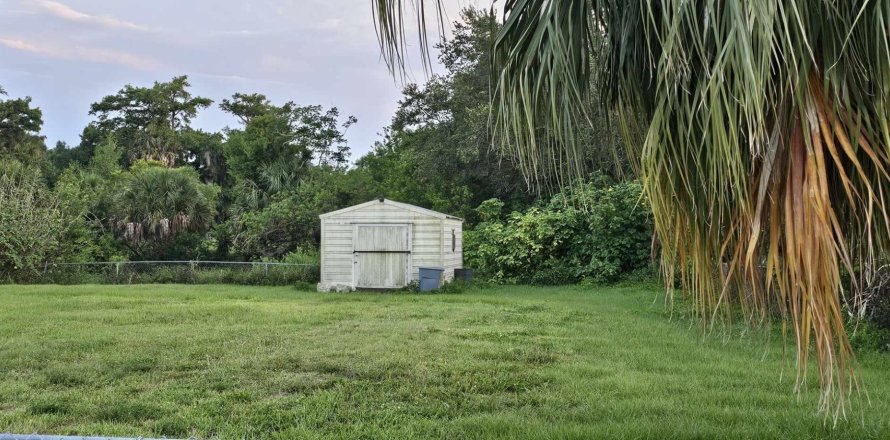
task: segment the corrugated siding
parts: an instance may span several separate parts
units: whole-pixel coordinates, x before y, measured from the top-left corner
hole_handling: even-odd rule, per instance
[[[419,267],[432,266],[440,267],[444,265],[442,261],[442,219],[380,203],[322,219],[322,260],[321,281],[327,283],[352,283],[353,259],[353,232],[355,223],[374,224],[400,223],[412,225],[411,280],[417,280],[419,276]]]
[[[353,257],[353,242],[352,238],[353,230],[353,224],[333,219],[324,219],[322,229],[322,244],[321,249],[322,259],[321,282],[328,282],[352,283]]]
[[[463,267],[463,245],[462,222],[458,220],[447,219],[444,223],[443,238],[443,243],[445,244],[444,255],[444,261],[445,275],[446,279],[453,279],[455,269]]]

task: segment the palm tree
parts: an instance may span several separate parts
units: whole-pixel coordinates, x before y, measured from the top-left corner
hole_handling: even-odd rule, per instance
[[[853,301],[877,261],[886,258],[890,240],[886,198],[890,194],[890,2],[882,0],[725,1],[507,0],[503,6],[503,26],[493,47],[493,124],[498,142],[517,155],[528,175],[551,172],[573,174],[579,153],[573,134],[587,119],[584,106],[592,76],[598,75],[604,90],[602,98],[612,107],[653,209],[665,278],[673,281],[675,270],[705,323],[727,313],[731,304],[740,305],[754,323],[765,321],[771,308],[777,306],[792,332],[797,345],[798,385],[802,385],[811,353],[819,368],[823,410],[833,409],[836,418],[856,385],[854,359],[844,327],[844,305]],[[393,72],[398,72],[405,66],[405,18],[416,13],[419,29],[426,29],[426,17],[436,17],[441,24],[443,1],[372,0],[382,54]],[[426,54],[429,38],[421,31],[420,50]],[[590,67],[591,53],[605,65]]]
[[[146,241],[165,241],[182,232],[202,232],[210,228],[215,214],[216,186],[202,184],[194,171],[186,168],[172,169],[165,166],[138,163],[126,180],[121,190],[115,197],[112,223],[126,241],[132,245],[138,245]]]

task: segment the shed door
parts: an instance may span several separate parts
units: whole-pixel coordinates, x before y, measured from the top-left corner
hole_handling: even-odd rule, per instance
[[[398,288],[406,285],[409,271],[411,246],[410,241],[410,226],[403,224],[384,225],[378,224],[360,224],[355,226],[354,237],[354,279],[356,288]]]

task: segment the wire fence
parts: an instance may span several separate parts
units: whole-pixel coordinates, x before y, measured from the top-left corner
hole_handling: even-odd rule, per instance
[[[181,261],[136,261],[76,263],[72,262],[46,263],[38,282],[61,284],[82,284],[86,283],[107,284],[136,284],[159,283],[273,285],[289,285],[297,283],[316,283],[319,277],[319,265],[310,263],[246,262],[185,260]]]

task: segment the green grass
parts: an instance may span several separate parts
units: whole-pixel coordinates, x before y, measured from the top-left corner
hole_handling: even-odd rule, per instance
[[[890,355],[861,355],[862,378],[871,398],[871,406],[853,408],[848,421],[833,429],[816,412],[818,394],[815,388],[797,397],[793,392],[793,359],[784,359],[779,341],[766,342],[762,336],[702,337],[698,327],[683,319],[669,319],[655,291],[638,288],[591,289],[507,287],[455,295],[317,294],[287,288],[159,285],[151,286],[0,286],[0,432],[213,438],[504,438],[890,438]]]

